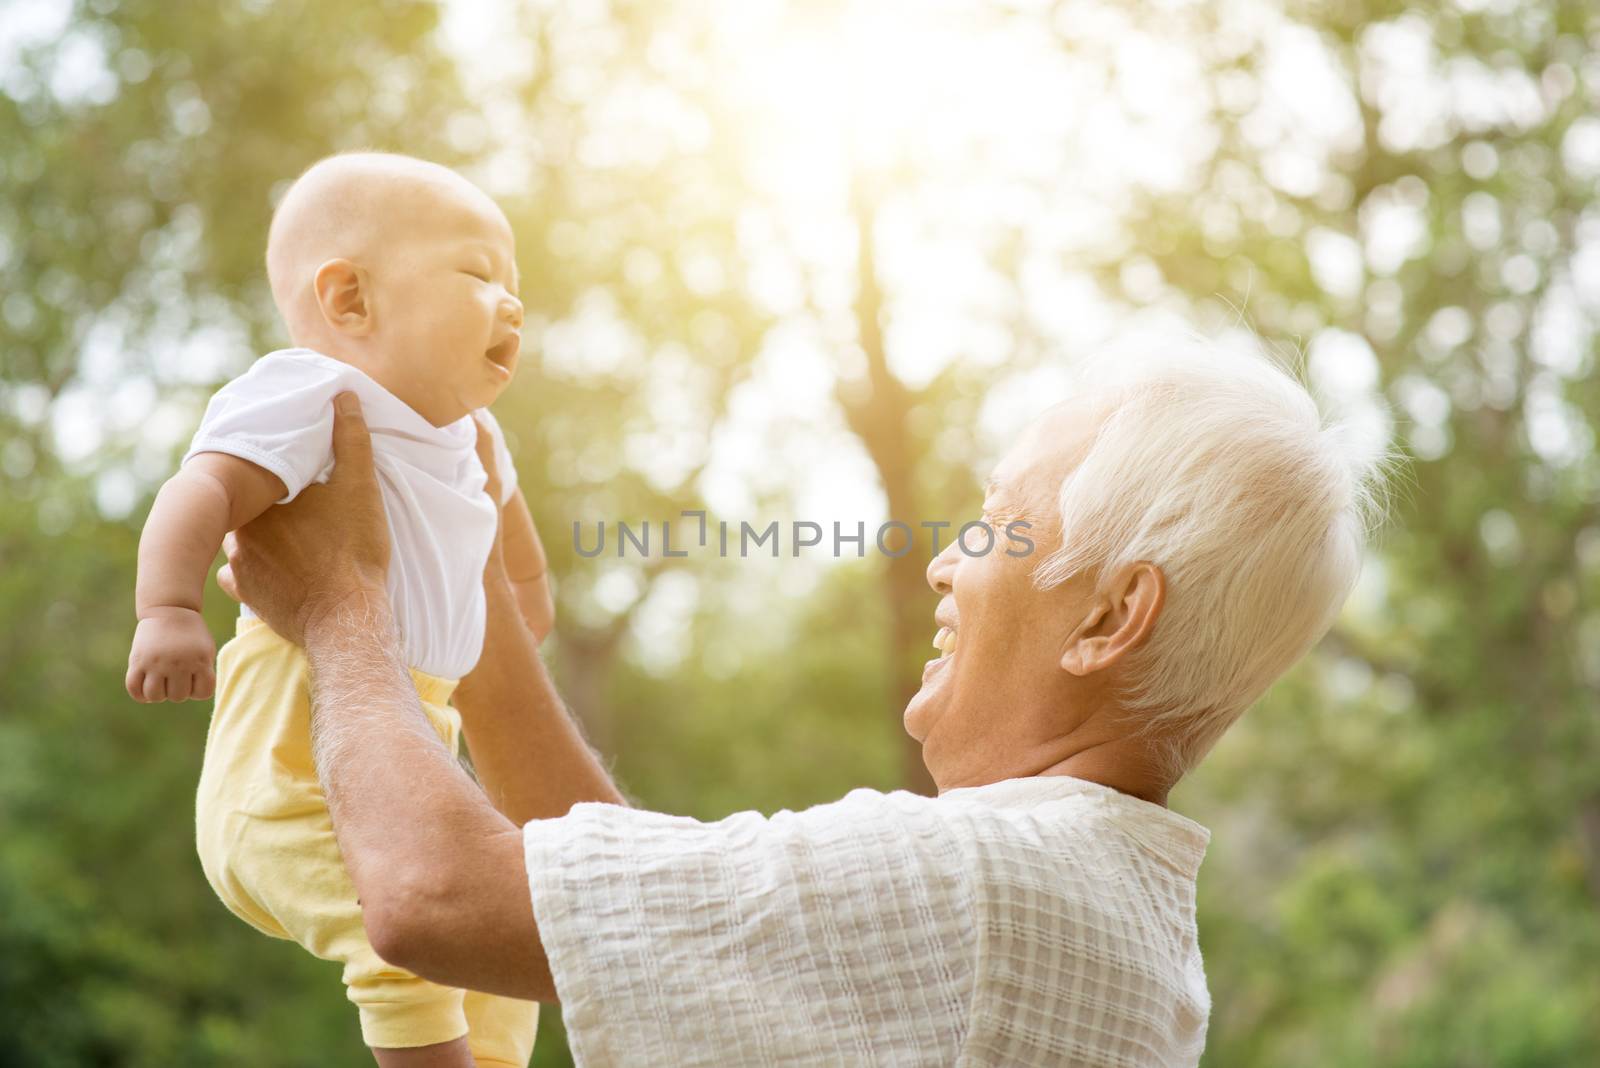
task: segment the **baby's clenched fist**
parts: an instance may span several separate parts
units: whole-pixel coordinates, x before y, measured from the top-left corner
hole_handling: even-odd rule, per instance
[[[130,696],[143,703],[209,699],[213,694],[215,683],[214,665],[215,644],[202,616],[194,610],[176,607],[153,608],[138,624],[132,645],[125,685]]]

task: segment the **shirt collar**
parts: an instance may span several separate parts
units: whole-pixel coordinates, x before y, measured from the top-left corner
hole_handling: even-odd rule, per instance
[[[1161,805],[1128,795],[1102,784],[1065,775],[1045,775],[1009,779],[980,786],[956,788],[942,793],[939,797],[1003,808],[1026,809],[1077,796],[1086,797],[1105,808],[1120,828],[1146,848],[1192,878],[1196,875],[1212,833],[1204,826]]]
[[[290,357],[325,366],[344,377],[362,400],[364,418],[372,431],[383,430],[432,445],[455,450],[475,447],[476,429],[471,413],[443,427],[436,426],[360,368],[308,348],[300,347],[278,351],[273,354]]]

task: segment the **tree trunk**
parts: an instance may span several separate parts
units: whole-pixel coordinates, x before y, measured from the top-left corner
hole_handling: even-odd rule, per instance
[[[626,631],[629,612],[611,625],[599,629],[573,628],[560,634],[559,649],[564,688],[569,707],[582,725],[590,743],[608,758],[616,755],[617,732],[614,711],[607,697],[607,688],[614,671],[621,640]]]
[[[922,519],[916,489],[916,472],[922,449],[910,432],[910,414],[918,399],[891,371],[887,363],[881,319],[883,300],[876,272],[873,204],[858,191],[853,205],[858,236],[858,292],[855,309],[859,342],[865,358],[866,374],[839,382],[838,397],[849,426],[862,442],[876,468],[887,499],[889,517],[911,527],[912,543],[901,557],[885,556],[883,587],[890,615],[888,653],[890,666],[889,710],[893,728],[902,745],[902,779],[905,789],[933,794],[935,786],[922,760],[920,744],[905,734],[902,721],[903,709],[920,687],[921,662],[918,652],[931,642],[934,599],[925,579],[929,540],[919,523]]]

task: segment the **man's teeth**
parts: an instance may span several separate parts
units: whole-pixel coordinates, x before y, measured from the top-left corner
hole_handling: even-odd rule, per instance
[[[954,652],[957,643],[955,628],[947,627],[941,627],[935,636],[932,643],[941,653],[941,657],[948,656]]]

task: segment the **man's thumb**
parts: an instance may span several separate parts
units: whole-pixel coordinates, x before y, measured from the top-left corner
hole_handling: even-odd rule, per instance
[[[335,413],[333,433],[334,471],[333,477],[360,475],[370,472],[372,465],[371,443],[358,396],[352,392],[342,392],[335,399]]]

